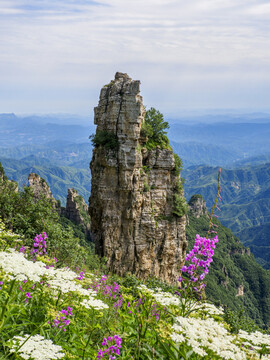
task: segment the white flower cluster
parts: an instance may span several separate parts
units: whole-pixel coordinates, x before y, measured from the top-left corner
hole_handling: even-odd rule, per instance
[[[76,282],[75,278],[78,278],[78,274],[71,270],[66,268],[62,268],[58,269],[52,268],[47,269],[42,261],[33,262],[26,259],[23,253],[18,252],[10,248],[8,252],[0,252],[0,267],[6,274],[9,279],[14,279],[21,281],[28,279],[34,282],[40,282],[43,277],[46,276],[46,282],[50,285],[50,289],[59,290],[64,293],[76,292],[83,296],[87,297],[92,305],[90,305],[98,310],[108,306],[100,300],[93,299],[97,294],[93,289],[84,289],[80,283]]]
[[[144,285],[139,285],[138,289],[149,294],[160,304],[164,306],[174,305],[179,306],[183,300],[177,296],[173,295],[170,293],[162,291],[161,287],[154,290],[148,288]],[[219,308],[218,308],[212,304],[206,303],[201,304],[203,305],[199,305],[195,302],[189,301],[189,305],[192,309],[192,307],[197,310],[202,310],[206,312],[210,315],[220,315],[224,314],[223,309]]]
[[[84,306],[84,307],[89,309],[93,307],[94,308],[98,310],[100,310],[104,309],[109,308],[109,306],[101,301],[101,300],[89,297],[91,298],[87,299],[84,299],[80,304]]]
[[[85,289],[79,284],[74,281],[78,276],[79,275],[69,269],[63,268],[58,269],[50,268],[46,275],[48,276],[48,278],[47,282],[53,290],[54,289],[59,290],[65,293],[73,292],[77,292],[81,295],[86,296],[92,295],[96,295],[95,291]]]
[[[8,252],[0,252],[0,266],[5,273],[7,274],[10,279],[15,279],[19,281],[26,280],[24,279],[29,279],[34,282],[40,281],[47,271],[42,262],[38,261],[34,263],[29,261],[25,258],[23,253],[19,253],[13,249],[9,249]]]
[[[177,305],[177,307],[180,303],[180,298],[174,295],[173,295],[170,293],[162,291],[162,289],[158,288],[157,288],[154,290],[152,290],[148,288],[144,285],[141,285],[137,288],[140,290],[144,292],[148,293],[160,304],[164,306]]]
[[[203,306],[202,304],[201,310],[203,310],[207,312],[208,314],[213,315],[223,315],[224,313],[224,312],[222,308],[218,308],[214,305],[209,303],[203,303]]]
[[[173,330],[175,331],[172,335],[172,339],[178,342],[182,342],[183,336],[189,345],[192,346],[194,352],[195,352],[201,356],[207,355],[206,348],[210,349],[217,355],[224,359],[239,360],[246,360],[246,356],[245,351],[233,343],[237,340],[235,336],[229,334],[223,326],[211,318],[204,320],[197,318],[192,318],[176,317],[177,323],[173,325]]]
[[[31,337],[25,342],[25,340],[30,336],[27,334],[23,336],[15,336],[13,339],[17,345],[13,345],[10,351],[11,353],[15,353],[18,348],[24,343],[18,352],[23,359],[44,360],[61,359],[66,355],[62,351],[62,347],[54,344],[51,340],[46,339],[42,336],[37,334]]]
[[[246,341],[242,343],[249,348],[252,348],[256,350],[261,350],[263,344],[267,348],[265,349],[270,350],[270,335],[264,334],[258,331],[249,334],[246,331],[240,330],[238,335],[241,340],[246,340]],[[264,359],[270,359],[270,356],[266,356],[268,357],[264,357]]]

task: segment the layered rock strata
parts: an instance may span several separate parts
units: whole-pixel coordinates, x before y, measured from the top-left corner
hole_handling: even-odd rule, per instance
[[[185,216],[179,217],[174,214],[174,196],[179,184],[179,178],[176,174],[174,154],[171,150],[158,148],[150,151],[143,147],[146,140],[141,137],[141,129],[144,119],[145,111],[140,93],[140,81],[134,81],[126,74],[116,72],[115,79],[102,88],[98,105],[95,109],[95,123],[97,127],[97,134],[117,140],[118,146],[112,146],[104,141],[96,144],[90,166],[92,175],[91,195],[89,201],[89,211],[91,218],[91,233],[95,243],[96,252],[108,259],[108,265],[111,270],[121,275],[130,272],[142,278],[153,276],[158,277],[169,282],[177,282],[179,271],[185,255],[186,243],[185,227],[186,221]]]
[[[88,207],[84,200],[82,196],[80,196],[76,190],[71,188],[72,189],[68,189],[67,199],[66,206],[64,213],[65,216],[70,220],[77,225],[80,225],[83,229],[87,238],[90,238],[90,217],[88,213]]]

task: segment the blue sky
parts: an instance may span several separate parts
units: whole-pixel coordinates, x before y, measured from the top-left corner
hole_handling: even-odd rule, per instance
[[[242,111],[270,111],[270,2],[258,0],[106,0],[99,1],[77,0],[0,0],[0,112],[31,113],[46,113],[61,112],[93,115],[93,107],[97,105],[100,88],[112,79],[116,71],[127,72],[132,78],[141,80],[141,91],[146,107],[154,106],[168,116],[176,117],[188,111],[195,111],[221,109],[234,109]]]

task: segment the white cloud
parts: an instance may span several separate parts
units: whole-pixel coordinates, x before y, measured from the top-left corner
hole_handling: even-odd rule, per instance
[[[0,68],[1,86],[15,87],[19,85],[26,88],[51,87],[78,90],[87,88],[91,91],[99,91],[100,85],[109,81],[116,70],[130,71],[132,76],[142,79],[142,90],[151,91],[160,85],[160,98],[165,91],[169,100],[171,88],[176,90],[179,85],[188,88],[190,84],[197,83],[198,89],[216,86],[221,100],[224,99],[224,107],[231,96],[225,80],[229,78],[233,87],[235,75],[247,86],[243,79],[251,78],[255,72],[258,80],[263,72],[265,81],[269,81],[270,37],[268,24],[257,20],[256,16],[266,14],[269,4],[252,0],[188,0],[130,0],[73,1],[55,0],[14,0],[0,2],[0,9],[0,37]],[[176,100],[172,106],[176,109],[180,105]],[[210,79],[201,82],[195,79]],[[59,94],[59,103],[64,104]],[[227,92],[221,91],[223,85]]]
[[[251,7],[247,9],[247,14],[256,15],[258,15],[269,16],[270,12],[270,3],[261,3],[263,4],[254,5],[256,6],[251,6]]]

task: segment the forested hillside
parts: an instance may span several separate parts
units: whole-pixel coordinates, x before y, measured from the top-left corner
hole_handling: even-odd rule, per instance
[[[232,170],[222,169],[221,185],[222,187],[222,202],[220,206],[221,210],[219,214],[219,218],[222,223],[233,231],[252,251],[259,262],[268,269],[270,265],[269,250],[270,242],[268,229],[270,220],[270,163],[254,166],[249,166]],[[215,193],[217,184],[216,181],[217,168],[206,166],[195,166],[183,171],[183,177],[186,179],[185,184],[185,192],[187,199],[195,193],[201,194],[205,198],[207,206],[210,207]]]

